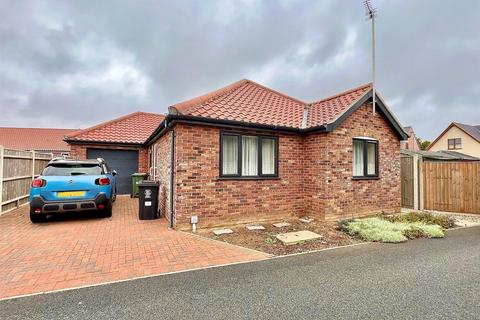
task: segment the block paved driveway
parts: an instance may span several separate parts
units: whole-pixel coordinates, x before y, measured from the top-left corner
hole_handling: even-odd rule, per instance
[[[69,217],[50,218],[48,223],[32,224],[28,216],[28,205],[0,217],[0,298],[55,290],[175,271],[267,258],[268,255],[178,231],[168,230],[165,219],[150,221],[140,221],[137,217],[138,200],[123,196],[118,198],[115,204],[112,218],[101,218],[94,214],[77,213]]]

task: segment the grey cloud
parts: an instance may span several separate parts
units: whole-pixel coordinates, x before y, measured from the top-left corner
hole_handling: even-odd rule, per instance
[[[169,105],[248,76],[293,96],[309,101],[370,81],[370,24],[365,20],[361,1],[122,1],[106,0],[102,1],[13,1],[0,1],[0,108],[8,111],[8,116],[0,119],[0,125],[34,125],[39,124],[59,127],[86,126],[140,109],[163,113]],[[478,71],[480,67],[480,1],[384,1],[373,1],[379,9],[377,28],[378,87],[404,125],[413,125],[419,136],[431,139],[452,120],[480,124]],[[146,83],[138,89],[137,80]]]

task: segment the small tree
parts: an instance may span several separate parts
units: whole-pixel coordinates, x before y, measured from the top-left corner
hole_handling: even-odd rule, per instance
[[[421,150],[426,150],[429,146],[431,143],[430,141],[426,140],[420,140],[420,146]]]

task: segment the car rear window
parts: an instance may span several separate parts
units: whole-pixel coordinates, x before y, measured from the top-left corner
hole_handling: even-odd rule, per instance
[[[47,176],[62,176],[83,175],[99,175],[103,174],[102,166],[95,164],[51,164],[45,168],[42,175]]]

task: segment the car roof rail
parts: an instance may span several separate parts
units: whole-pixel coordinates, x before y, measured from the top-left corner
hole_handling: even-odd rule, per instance
[[[51,158],[50,162],[54,162],[62,160],[65,160],[65,157],[56,157],[52,159]]]
[[[105,163],[105,160],[102,158],[97,158],[97,162],[98,161],[103,164]]]

